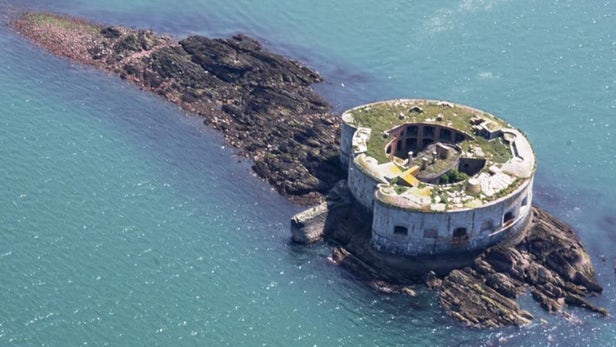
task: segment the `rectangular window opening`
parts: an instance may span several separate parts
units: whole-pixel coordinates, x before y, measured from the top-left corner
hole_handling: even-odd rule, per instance
[[[407,236],[408,234],[408,228],[403,226],[395,226],[394,229],[394,235]]]

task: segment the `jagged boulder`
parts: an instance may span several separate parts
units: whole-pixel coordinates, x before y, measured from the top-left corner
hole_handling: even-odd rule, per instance
[[[515,301],[502,295],[484,282],[483,278],[470,268],[466,268],[462,270],[454,270],[444,279],[439,296],[439,301],[446,313],[467,325],[474,327],[497,327],[505,325],[525,325],[531,322],[532,315],[518,306]]]

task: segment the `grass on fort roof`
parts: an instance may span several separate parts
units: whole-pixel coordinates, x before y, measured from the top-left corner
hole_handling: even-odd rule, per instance
[[[471,129],[470,119],[475,115],[491,120],[504,127],[509,127],[506,123],[485,112],[479,112],[455,105],[451,106],[439,105],[435,102],[414,103],[398,102],[371,105],[352,111],[354,121],[358,126],[371,128],[372,130],[368,145],[367,154],[382,163],[388,161],[385,151],[386,144],[391,141],[391,137],[383,137],[384,132],[404,123],[422,123],[431,118],[434,125],[446,125],[463,131],[473,136],[475,145],[479,145],[486,154],[491,153],[493,162],[504,163],[512,157],[507,145],[503,144],[500,139],[489,141],[480,136],[474,135]],[[418,104],[424,112],[410,112],[410,108]],[[435,120],[438,114],[442,113],[444,120],[439,122]],[[405,115],[404,119],[399,118],[400,114]]]

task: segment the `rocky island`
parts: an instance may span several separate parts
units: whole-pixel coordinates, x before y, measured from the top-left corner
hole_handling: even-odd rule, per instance
[[[145,90],[155,93],[176,104],[191,114],[202,116],[205,124],[221,131],[227,143],[238,149],[238,154],[254,161],[253,170],[294,202],[307,205],[322,203],[294,219],[294,227],[302,232],[293,236],[298,241],[309,243],[323,237],[334,245],[331,260],[351,270],[379,290],[412,294],[412,285],[421,282],[439,291],[438,300],[445,312],[455,319],[474,327],[493,327],[528,324],[533,316],[516,304],[515,298],[529,292],[548,312],[564,312],[565,305],[580,306],[607,316],[607,311],[592,304],[585,297],[601,292],[590,258],[571,228],[526,201],[524,215],[519,208],[509,216],[505,213],[503,223],[507,225],[523,215],[523,227],[505,242],[490,243],[478,248],[466,248],[467,259],[455,270],[437,264],[429,253],[407,246],[408,254],[398,254],[401,249],[390,249],[392,256],[413,256],[425,271],[397,266],[374,252],[372,236],[373,217],[357,207],[357,198],[344,180],[348,169],[340,164],[339,152],[345,153],[345,143],[340,144],[340,117],[332,113],[329,104],[311,90],[311,85],[322,80],[315,71],[264,49],[256,40],[240,34],[224,39],[191,36],[179,41],[150,31],[94,24],[84,20],[53,14],[28,12],[11,22],[16,31],[54,54],[113,73]],[[414,178],[422,165],[422,157],[416,164],[411,153],[401,164],[408,172],[399,180],[401,172],[389,177],[396,179],[388,194],[407,195],[423,208],[449,209],[448,196],[428,192]],[[389,154],[425,150],[457,158],[448,164],[459,163],[458,154],[472,149],[445,145],[434,149],[422,138],[414,137],[419,143],[405,142],[390,148]],[[455,227],[454,236],[461,245],[470,246],[471,226]],[[409,226],[395,225],[391,232],[399,237],[409,235]],[[522,175],[505,185],[517,192],[523,185]],[[447,142],[463,142],[466,134],[450,133]],[[450,204],[474,203],[470,200],[458,202],[453,195]],[[431,231],[427,234],[437,240],[440,231]],[[476,200],[488,202],[476,191]],[[498,231],[495,225],[490,225],[490,234]],[[521,194],[516,206],[525,204]],[[395,138],[401,134],[388,133]],[[447,178],[456,181],[456,175]]]

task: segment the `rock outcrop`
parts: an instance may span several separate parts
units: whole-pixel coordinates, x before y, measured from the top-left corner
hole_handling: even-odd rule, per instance
[[[418,272],[416,267],[399,266],[400,262],[375,253],[369,245],[371,223],[361,212],[356,210],[344,184],[338,184],[330,195],[328,210],[323,212],[324,238],[334,244],[331,259],[334,263],[347,269],[357,275],[358,279],[380,291],[402,293],[401,288],[407,288],[422,282],[432,289],[438,290],[438,302],[447,314],[466,325],[477,328],[490,328],[514,325],[519,326],[529,324],[534,318],[529,312],[519,307],[516,301],[521,295],[531,295],[546,312],[567,315],[566,306],[577,306],[604,315],[608,315],[607,309],[592,304],[587,297],[601,294],[602,288],[598,281],[590,258],[573,229],[539,208],[533,207],[533,220],[528,230],[519,238],[491,248],[468,260],[468,266],[453,270],[447,258],[413,259],[424,272]],[[431,268],[440,273],[436,274]]]
[[[177,104],[190,113],[202,116],[205,124],[221,131],[227,144],[239,149],[239,154],[254,161],[253,170],[275,187],[280,193],[299,203],[312,204],[323,200],[323,196],[344,174],[338,163],[338,117],[330,113],[330,106],[309,87],[322,80],[317,72],[267,50],[256,40],[241,34],[225,39],[213,39],[201,36],[192,36],[177,42],[170,37],[158,35],[151,31],[97,25],[80,19],[45,13],[26,13],[13,22],[14,29],[57,55],[69,58],[116,74],[142,88],[158,94]]]
[[[439,301],[447,313],[469,325],[477,327],[492,327],[504,324],[525,324],[530,317],[529,313],[520,309],[517,305],[511,305],[514,299],[528,292],[547,311],[551,313],[562,312],[567,305],[582,307],[605,316],[609,313],[605,308],[597,307],[588,301],[585,297],[602,293],[602,288],[598,281],[590,258],[572,229],[543,210],[535,208],[532,226],[523,240],[513,247],[492,247],[475,259],[473,265],[459,270],[455,270],[444,279],[439,295]],[[467,296],[472,300],[459,300]]]

